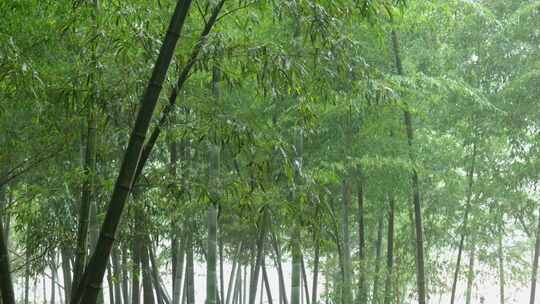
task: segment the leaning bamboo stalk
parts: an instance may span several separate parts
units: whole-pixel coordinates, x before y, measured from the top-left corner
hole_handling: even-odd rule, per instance
[[[99,289],[95,286],[101,286],[106,267],[107,260],[110,255],[116,231],[137,170],[137,166],[144,142],[159,95],[178,40],[191,4],[191,0],[179,0],[176,7],[151,76],[144,94],[122,163],[121,167],[101,229],[98,242],[74,294],[70,302],[72,304],[92,304],[96,302]]]

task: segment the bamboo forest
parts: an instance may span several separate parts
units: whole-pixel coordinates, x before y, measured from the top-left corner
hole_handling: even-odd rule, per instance
[[[0,304],[511,304],[539,304],[540,203],[540,0],[0,0]]]

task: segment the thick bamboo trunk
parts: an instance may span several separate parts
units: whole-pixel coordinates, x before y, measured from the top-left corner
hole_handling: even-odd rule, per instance
[[[237,261],[236,257],[233,261],[232,269],[230,275],[229,274],[229,279],[226,297],[225,304],[229,304],[230,303],[231,295],[233,295],[236,285],[233,283],[236,282],[236,277],[235,277],[237,265]]]
[[[456,293],[457,287],[457,283],[459,278],[459,274],[461,263],[462,255],[464,244],[465,235],[466,235],[465,231],[464,230],[461,234],[460,239],[458,250],[458,252],[455,269],[453,279],[451,294],[451,299],[449,303],[454,304],[455,300]],[[468,210],[467,208],[465,215],[466,214],[465,218],[467,218]],[[465,226],[465,221],[464,219],[464,225],[462,226]]]
[[[241,292],[242,297],[241,298],[241,302],[242,304],[246,304],[248,295],[247,290],[247,280],[248,282],[247,269],[248,265],[246,263],[243,268],[242,293]]]
[[[287,296],[285,290],[285,283],[283,271],[282,262],[281,252],[277,238],[275,234],[276,233],[272,233],[272,246],[274,250],[275,255],[273,256],[275,257],[274,261],[277,269],[278,275],[280,300],[280,304],[286,304],[288,303]]]
[[[116,281],[115,281],[113,285],[113,289],[108,292],[112,293],[114,289],[114,296],[115,300],[114,304],[121,304],[123,303],[122,299],[121,288],[121,272],[120,268],[119,255],[120,255],[119,250],[117,246],[115,246],[113,250],[111,258],[112,262],[112,269],[113,275]]]
[[[180,304],[181,298],[182,275],[184,266],[184,239],[180,239],[180,229],[179,225],[175,224],[176,220],[175,218],[171,227],[172,231],[171,249],[172,257],[172,304]],[[177,152],[178,145],[174,141],[169,144],[170,158],[170,171],[171,179],[176,179],[177,174],[178,150]],[[182,145],[183,149],[185,149],[185,145]]]
[[[28,248],[30,248],[29,239],[30,230],[28,226],[28,231],[26,237],[26,242],[25,257],[24,266],[25,264],[24,281],[24,302],[25,304],[29,304],[29,289],[30,269],[30,252]],[[54,290],[54,285],[53,288]]]
[[[467,280],[466,299],[465,303],[467,304],[471,304],[472,292],[473,285],[475,276],[475,268],[474,270],[475,262],[475,244],[471,241],[472,246],[469,258],[469,266]]]
[[[304,304],[304,293],[301,287],[300,295],[300,303],[303,304]],[[303,276],[301,276],[301,286],[303,285],[303,280],[304,282]]]
[[[50,266],[51,268],[51,295],[50,302],[51,304],[55,304],[56,300],[56,293],[57,275],[56,268],[54,260],[51,260]]]
[[[239,268],[239,265],[238,260],[243,246],[241,242],[238,246],[236,253],[233,257],[233,263],[231,272],[229,278],[228,286],[226,296],[225,304],[229,304],[231,299],[231,295],[234,298],[234,294],[236,290],[236,286],[235,282],[237,281],[235,275],[237,272],[237,268]],[[233,301],[234,304],[234,299]]]
[[[343,270],[339,271],[336,267],[332,272],[332,290],[334,294],[335,300],[332,302],[341,303],[343,295],[342,296],[343,287],[342,289],[343,275]]]
[[[366,304],[367,300],[367,288],[365,276],[366,271],[365,266],[366,266],[365,255],[365,238],[364,215],[364,181],[361,175],[360,177],[358,187],[358,234],[359,238],[358,249],[358,256],[360,267],[359,266],[358,287],[358,293],[357,300],[358,304]]]
[[[10,213],[6,213],[8,214],[5,214],[4,224],[3,231],[4,240],[7,248],[9,248],[10,242],[10,235],[11,221],[11,217]],[[8,192],[11,194],[9,194],[11,197],[12,193],[13,192]],[[9,201],[11,201],[12,197]],[[1,223],[1,218],[0,221]]]
[[[535,302],[535,298],[537,279],[538,266],[539,262],[540,248],[540,211],[539,209],[538,220],[538,224],[536,232],[536,239],[534,253],[532,268],[531,277],[531,282],[530,299],[529,303],[534,304]]]
[[[386,277],[384,297],[384,304],[388,304],[392,303],[393,295],[393,288],[392,284],[393,280],[393,275],[394,253],[394,220],[395,204],[394,199],[391,195],[389,198],[388,229],[387,244],[387,252]]]
[[[154,291],[152,287],[152,281],[150,268],[149,263],[149,257],[147,244],[143,244],[141,252],[141,266],[142,270],[143,292],[143,304],[154,304],[155,302],[154,295]]]
[[[210,190],[210,204],[207,211],[207,225],[208,229],[207,252],[207,274],[206,289],[207,297],[206,304],[217,304],[217,262],[217,208],[219,200],[219,193],[218,189],[219,185],[220,148],[216,145],[210,143],[209,148],[209,181],[208,185]],[[213,85],[217,86],[216,82],[218,82],[220,78],[213,78]],[[214,77],[217,75],[214,72]]]
[[[309,291],[307,279],[306,269],[304,260],[304,256],[302,254],[301,261],[302,283],[304,289],[305,301],[306,304],[310,304]]]
[[[242,272],[243,268],[245,270],[244,266],[240,264],[238,270],[238,282],[236,300],[236,304],[243,304],[242,294],[243,290],[242,286],[243,286],[245,278],[244,276],[245,272]]]
[[[121,266],[122,274],[122,287],[123,303],[126,304],[131,304],[131,301],[129,291],[129,284],[128,279],[129,281],[128,268],[128,254],[127,249],[125,245],[123,245],[122,248],[122,262]]]
[[[255,304],[255,300],[260,270],[263,262],[264,248],[264,243],[266,236],[268,221],[268,213],[266,207],[263,207],[262,213],[259,224],[259,233],[257,241],[257,246],[256,259],[250,282],[249,304]],[[262,289],[261,292],[262,295]]]
[[[88,251],[92,251],[95,247],[97,243],[98,239],[99,229],[99,225],[97,216],[98,212],[98,201],[92,201],[90,208],[90,215],[89,238]],[[96,304],[104,304],[103,286],[103,282],[98,291],[96,302]]]
[[[239,262],[237,269],[237,273],[235,283],[233,299],[232,303],[235,304],[241,304],[242,278],[242,266]]]
[[[405,291],[406,284],[402,284],[403,280],[403,276],[404,272],[401,267],[402,264],[400,255],[396,255],[395,258],[395,265],[394,267],[395,271],[394,282],[393,286],[395,302],[397,304],[401,304],[403,300]],[[394,251],[396,251],[395,248]]]
[[[88,126],[87,128],[86,145],[84,163],[84,171],[85,177],[82,189],[81,202],[79,207],[78,222],[77,243],[75,251],[75,258],[73,278],[73,284],[75,287],[79,283],[86,263],[88,243],[89,220],[93,188],[93,175],[95,174],[96,162],[96,119],[93,107],[90,107],[87,122]]]
[[[37,285],[38,281],[37,278],[34,278],[33,285],[33,303],[37,303]],[[0,299],[0,304],[2,303],[1,297]]]
[[[71,270],[70,263],[70,258],[71,254],[70,249],[66,246],[62,246],[61,249],[62,275],[63,274],[64,297],[66,301],[67,302],[68,302],[71,294],[72,282]]]
[[[300,239],[298,228],[294,228],[293,237],[294,241],[291,254],[292,256],[292,263],[291,268],[292,266],[291,279],[291,304],[300,304],[300,295],[301,289],[300,291],[301,269],[301,255],[299,243],[299,237]]]
[[[417,280],[418,298],[419,304],[426,304],[426,288],[424,264],[424,249],[422,215],[419,193],[418,191],[414,191],[414,207],[415,211],[414,213],[415,225],[416,247],[416,256]],[[415,189],[418,190],[418,178],[416,172],[413,172],[413,184]]]
[[[499,230],[498,239],[498,262],[499,282],[500,300],[500,304],[505,304],[505,279],[504,256],[504,249],[503,245],[504,229],[504,223],[501,215],[501,222]]]
[[[60,284],[59,284],[57,284],[59,303],[61,304],[65,303],[64,298],[63,300],[62,290],[63,292],[62,287]]]
[[[300,288],[301,274],[301,267],[300,228],[300,223],[293,223],[293,230],[291,240],[292,245],[291,248],[292,263],[291,282],[291,304],[300,304],[300,296],[301,292]],[[294,182],[295,186],[292,191],[292,203],[299,204],[298,198],[301,193],[298,193],[302,183],[301,173],[303,166],[303,130],[299,127],[295,132],[294,139],[295,143],[294,168]]]
[[[173,293],[172,304],[180,304],[181,296],[182,276],[184,269],[184,259],[185,255],[183,241],[181,241],[179,247],[175,256],[176,261],[176,265],[174,271],[174,278]]]
[[[422,211],[420,197],[419,180],[417,171],[413,165],[411,172],[411,181],[413,197],[415,231],[416,253],[416,269],[418,301],[419,304],[426,304],[426,288],[424,258],[423,223],[422,225]],[[415,159],[413,151],[413,137],[414,133],[412,123],[411,115],[408,109],[405,107],[404,114],[404,120],[409,150],[409,157],[414,164]],[[404,76],[404,72],[401,60],[397,32],[392,29],[392,42],[396,66],[397,71],[399,75]]]
[[[351,199],[350,194],[350,186],[349,182],[346,177],[343,183],[342,206],[341,210],[342,212],[341,216],[342,234],[342,246],[343,250],[342,265],[343,272],[342,277],[343,277],[342,288],[342,304],[352,304],[352,284],[351,271],[352,267],[351,265],[350,242],[349,222],[350,204]]]
[[[382,250],[383,228],[384,230],[383,223],[383,218],[382,216],[378,218],[377,233],[375,248],[376,253],[375,254],[375,266],[373,284],[372,293],[373,291],[372,298],[372,303],[379,304],[379,288],[380,268],[382,256]]]
[[[108,286],[109,302],[110,303],[116,304],[114,294],[114,289],[112,275],[111,265],[110,260],[107,266],[107,282]]]
[[[137,214],[134,221],[135,223],[132,228],[132,276],[131,274],[132,282],[132,291],[131,293],[132,297],[131,304],[140,304],[140,277],[141,269],[140,271],[141,259],[141,254],[142,248],[141,239],[138,232],[136,227],[140,227],[139,220],[138,221],[139,216]],[[139,206],[135,205],[135,212],[138,213]]]
[[[186,289],[186,304],[195,304],[194,279],[194,264],[193,247],[192,232],[189,227],[187,232],[186,251],[186,257],[187,261],[186,270],[186,276],[185,280],[187,280]],[[188,226],[191,227],[193,226]]]
[[[261,279],[260,290],[260,297],[259,304],[263,304],[264,292],[264,278]]]
[[[47,303],[47,293],[46,282],[46,278],[44,277],[42,281],[42,297],[44,300],[44,302],[42,303]]]
[[[208,230],[207,249],[207,276],[206,289],[207,297],[206,304],[218,304],[217,259],[217,234],[218,208],[220,201],[220,194],[219,190],[220,186],[220,161],[221,147],[217,144],[218,140],[216,132],[212,131],[210,135],[213,139],[213,143],[210,143],[208,149],[208,174],[209,178],[208,183],[210,202],[207,212],[207,226]],[[212,70],[212,82],[211,82],[215,106],[219,108],[220,98],[220,90],[221,72],[217,66],[214,66]]]
[[[177,289],[177,285],[181,283],[176,280],[178,273],[179,250],[179,246],[178,235],[175,230],[174,228],[170,228],[174,231],[171,234],[171,269],[172,267],[171,276],[173,300],[174,302],[175,293]]]
[[[273,304],[272,296],[271,291],[270,284],[268,278],[268,276],[265,263],[263,258],[262,269],[262,270],[264,285],[266,290],[267,298],[269,304]],[[261,293],[262,295],[262,290]]]
[[[108,258],[110,254],[116,232],[124,207],[127,197],[130,191],[145,138],[165,77],[190,6],[192,0],[179,0],[174,13],[151,76],[144,94],[122,163],[121,167],[101,230],[99,240],[82,277],[71,300],[71,304],[95,304],[99,290],[93,286],[101,286]]]
[[[0,212],[0,293],[2,304],[15,304],[15,297],[12,278],[11,272],[10,265],[7,242],[8,234],[6,233],[7,227],[3,222],[5,213],[4,212],[3,204],[1,205]],[[5,198],[4,199],[4,195],[0,196],[0,201],[3,203]]]
[[[217,275],[216,271],[217,259],[217,209],[216,205],[212,203],[208,209],[207,215],[208,217],[207,221],[208,228],[207,271],[207,286],[206,284],[207,299],[206,304],[217,304]]]
[[[155,302],[158,304],[171,304],[167,302],[166,301],[162,288],[161,290],[161,285],[159,281],[157,280],[156,279],[153,273],[154,269],[151,263],[150,264],[149,269],[151,281],[155,295]]]
[[[318,304],[318,284],[319,272],[320,250],[320,221],[318,221],[317,226],[314,233],[314,252],[313,271],[312,276],[313,274],[312,285],[312,294],[311,299],[313,304]],[[318,219],[318,208],[316,214]]]
[[[224,252],[223,237],[221,234],[221,228],[219,228],[218,244],[219,252],[220,276],[219,274],[220,280],[220,304],[225,304],[225,291],[224,287],[225,283],[224,262]],[[219,221],[218,224],[219,226]]]
[[[462,228],[458,250],[458,253],[455,270],[454,274],[452,287],[450,304],[454,304],[455,300],[457,285],[461,263],[464,241],[467,234],[469,213],[470,213],[472,196],[473,192],[473,187],[475,166],[476,150],[476,142],[473,145],[473,151],[471,163],[468,173],[468,182],[467,199],[463,221]]]
[[[152,244],[150,237],[146,237],[146,241],[148,245],[150,266],[152,282],[154,286],[158,303],[163,304],[171,304],[171,299],[164,286],[163,282],[159,273],[159,265],[157,264],[153,242]]]
[[[11,216],[9,212],[4,213],[0,211],[0,216],[4,216],[4,227],[3,225],[4,240],[7,248],[9,248],[10,234],[11,220]],[[11,203],[13,200],[13,191],[9,190],[11,191],[8,191],[8,198],[6,202],[4,199],[4,202]],[[0,227],[0,231],[2,229],[1,225]],[[0,224],[2,220],[0,218]]]
[[[240,264],[238,270],[237,283],[238,283],[237,287],[235,301],[232,303],[239,304],[243,304],[242,295],[242,291],[243,282],[245,278],[243,278],[243,274],[242,269],[243,271],[243,266],[244,265]]]
[[[186,304],[187,302],[187,297],[188,279],[188,270],[187,263],[186,263],[183,286],[182,290],[182,294],[180,302],[182,304]],[[186,258],[187,260],[187,257]]]

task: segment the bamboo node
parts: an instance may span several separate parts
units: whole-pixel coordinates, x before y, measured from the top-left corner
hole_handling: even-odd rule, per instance
[[[115,238],[113,234],[107,233],[103,233],[103,237],[106,239],[113,241],[115,240]]]
[[[133,136],[142,140],[143,142],[146,136],[146,133],[145,133],[134,131],[132,134]]]
[[[131,186],[125,185],[121,183],[118,183],[118,187],[128,192],[132,191],[131,190]]]
[[[102,289],[101,284],[97,283],[91,283],[90,282],[89,287],[96,290],[100,290]]]

